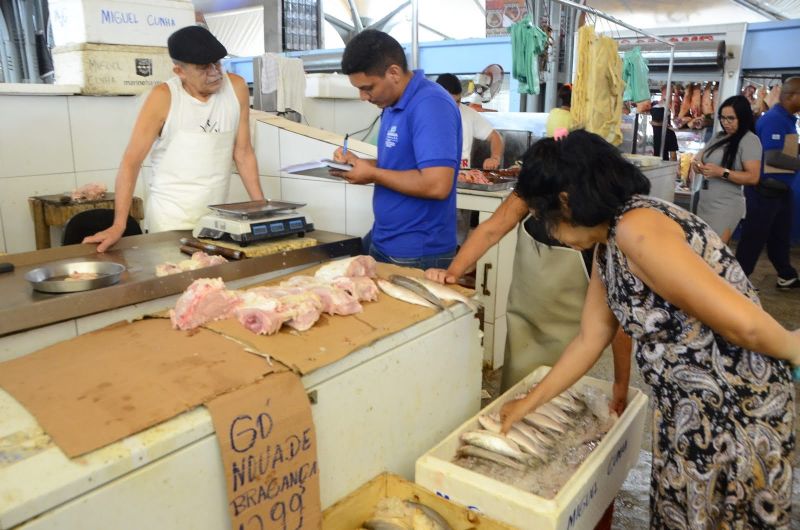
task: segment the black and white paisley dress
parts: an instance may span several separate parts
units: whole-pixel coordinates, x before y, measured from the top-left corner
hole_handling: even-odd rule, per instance
[[[759,305],[758,296],[730,250],[702,219],[672,204],[651,197],[634,196],[611,223],[607,244],[598,246],[597,257],[601,279],[607,290],[607,302],[625,331],[635,339],[635,357],[645,381],[652,387],[655,404],[653,432],[653,459],[650,497],[651,529],[742,529],[789,528],[792,485],[792,454],[794,446],[794,392],[789,363],[733,345],[704,324],[660,297],[632,274],[626,258],[616,245],[616,225],[621,215],[633,209],[647,208],[659,211],[681,226],[692,249],[720,276]]]

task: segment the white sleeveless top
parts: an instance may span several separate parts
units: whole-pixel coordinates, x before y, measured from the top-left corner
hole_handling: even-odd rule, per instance
[[[166,83],[170,91],[171,100],[170,109],[160,135],[156,140],[153,146],[150,157],[155,171],[157,171],[158,163],[172,138],[179,129],[190,132],[222,132],[237,131],[240,117],[240,105],[227,72],[223,74],[223,85],[219,92],[215,93],[205,102],[199,100],[190,95],[183,87],[180,78],[176,76],[169,79]]]
[[[148,197],[145,209],[145,225],[149,232],[193,229],[200,217],[208,211],[206,206],[226,202],[233,163],[232,155],[240,117],[240,106],[229,77],[225,74],[222,88],[205,102],[199,101],[187,93],[177,77],[167,81],[171,96],[170,110],[160,136],[154,144],[151,154],[153,173],[148,189]]]

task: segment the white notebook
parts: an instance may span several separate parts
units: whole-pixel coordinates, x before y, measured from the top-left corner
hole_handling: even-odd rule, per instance
[[[335,176],[330,174],[330,170],[350,171],[353,166],[349,164],[337,162],[331,159],[321,159],[288,166],[281,168],[282,172],[318,177],[341,180],[341,177]]]

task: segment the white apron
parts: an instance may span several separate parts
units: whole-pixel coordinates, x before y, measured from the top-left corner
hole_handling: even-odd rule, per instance
[[[553,366],[569,342],[577,335],[580,325],[580,319],[588,286],[588,276],[581,253],[569,248],[548,246],[535,240],[525,228],[524,222],[519,224],[512,280],[507,309],[507,322],[508,328],[502,376],[502,392],[511,387],[540,366],[544,365]]]
[[[146,208],[146,225],[149,232],[193,229],[197,221],[207,210],[208,205],[224,203],[227,197],[231,174],[235,132],[213,133],[177,131],[166,149],[157,169],[152,178]]]
[[[233,163],[233,151],[239,120],[239,103],[228,75],[224,73],[224,84],[220,91],[206,102],[197,101],[183,89],[179,78],[173,78],[167,81],[171,96],[170,112],[160,137],[151,154],[153,165],[153,175],[150,182],[145,210],[145,226],[149,232],[193,229],[201,216],[207,212],[207,205],[224,203],[227,198]]]

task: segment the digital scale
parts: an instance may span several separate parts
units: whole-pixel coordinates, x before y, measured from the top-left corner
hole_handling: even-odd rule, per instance
[[[213,212],[202,216],[193,232],[194,238],[229,239],[243,246],[252,242],[263,241],[297,234],[301,236],[314,230],[313,223],[303,214],[295,210],[306,204],[280,201],[265,200],[215,205],[207,206]]]

